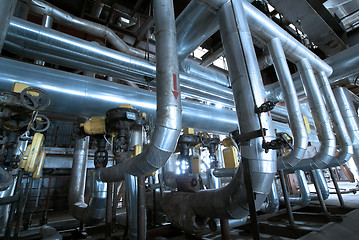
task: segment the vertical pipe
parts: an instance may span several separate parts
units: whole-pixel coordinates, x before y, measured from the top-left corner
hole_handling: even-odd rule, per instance
[[[295,224],[294,217],[292,211],[291,205],[289,199],[288,193],[283,170],[278,170],[281,184],[283,194],[287,211],[288,217],[289,222],[290,226],[294,226]]]
[[[112,200],[113,184],[115,183],[109,182],[111,183],[107,183],[107,188],[106,207],[106,214],[105,233],[105,239],[107,240],[111,240],[112,230]]]
[[[230,230],[229,223],[228,219],[220,219],[221,235],[221,239],[224,240],[228,240],[232,239],[230,237]]]
[[[138,226],[137,229],[138,240],[145,240],[146,238],[146,208],[145,203],[146,205],[145,192],[145,176],[139,176],[138,179],[138,202],[137,209],[138,207],[137,226]]]
[[[10,22],[11,18],[13,15],[15,8],[16,4],[16,0],[3,0],[1,1],[0,12],[0,54],[2,50],[2,49]]]
[[[17,0],[17,3],[14,12],[14,16],[22,19],[27,20],[27,19],[29,12],[31,1],[32,0]]]
[[[353,159],[357,167],[358,170],[359,168],[359,130],[358,115],[354,106],[352,100],[348,94],[349,90],[346,88],[342,87],[338,87],[333,89],[334,95],[338,103],[339,108],[344,119],[344,121],[350,135],[353,145],[354,150]],[[359,169],[358,172],[359,174]]]
[[[316,190],[319,202],[321,206],[322,210],[325,214],[327,217],[331,217],[330,214],[327,209],[324,201],[320,187],[317,179],[314,175],[315,175],[315,171],[314,170],[310,170],[311,174],[312,180]]]
[[[286,107],[288,112],[289,124],[293,134],[294,140],[294,149],[290,153],[285,156],[278,159],[278,167],[282,168],[285,167],[292,167],[296,165],[300,160],[302,160],[306,150],[308,141],[307,134],[304,123],[296,91],[291,75],[283,49],[281,42],[279,38],[275,38],[270,41],[268,46],[270,54],[271,54],[276,72],[284,97],[286,103]]]
[[[328,168],[329,171],[333,182],[334,186],[335,187],[339,202],[341,206],[341,207],[345,207],[345,205],[342,195],[340,191],[340,188],[339,188],[337,180],[332,169],[333,168]]]

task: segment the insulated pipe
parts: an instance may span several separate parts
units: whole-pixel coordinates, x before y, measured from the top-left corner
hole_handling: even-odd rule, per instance
[[[5,190],[12,184],[13,180],[11,174],[3,169],[4,168],[0,167],[0,191],[4,191]]]
[[[17,0],[4,0],[1,2],[0,13],[0,53],[1,53],[5,40],[6,35],[7,35],[9,24],[14,12]]]
[[[89,34],[97,37],[104,38],[108,41],[118,50],[125,53],[131,53],[130,49],[126,43],[121,39],[109,28],[100,24],[95,23],[84,19],[79,18],[68,13],[42,0],[33,0],[31,5],[30,10],[40,15],[48,15],[53,17],[55,21],[59,22],[60,24],[65,25],[72,27],[78,31],[85,32]]]
[[[309,205],[311,200],[311,196],[310,191],[305,175],[304,171],[300,170],[296,170],[295,173],[300,193],[300,195],[299,197],[295,197],[291,196],[289,198],[290,203],[304,207]],[[282,196],[279,201],[284,202],[284,198]]]
[[[280,40],[277,38],[273,38],[269,43],[268,48],[273,60],[274,65],[279,82],[283,91],[284,98],[286,103],[286,107],[288,112],[289,124],[293,134],[294,140],[294,149],[288,154],[283,157],[279,158],[277,163],[279,168],[283,168],[292,167],[302,160],[307,148],[308,140],[307,134],[302,115],[297,95],[283,49]]]
[[[240,133],[245,134],[257,130],[263,127],[267,129],[267,135],[263,138],[267,141],[271,141],[275,136],[271,118],[267,113],[261,114],[260,119],[254,110],[256,106],[260,106],[264,101],[263,91],[263,85],[260,74],[249,29],[243,12],[242,1],[236,1],[225,4],[219,11],[219,19],[222,39],[229,66],[229,71],[235,100],[237,107],[237,114],[240,125]],[[247,201],[246,188],[243,182],[243,168],[239,168],[229,184],[221,189],[202,191],[194,193],[174,193],[168,195],[168,201],[178,201],[177,203],[184,210],[186,215],[194,214],[204,217],[227,219],[234,218],[242,218],[248,215],[248,205]],[[255,202],[257,210],[260,208],[270,190],[276,169],[276,152],[272,150],[266,152],[262,147],[262,138],[255,138],[248,141],[241,146],[241,156],[249,162],[252,179],[252,186],[256,197]],[[187,201],[183,201],[180,195],[184,195]],[[173,195],[178,196],[172,199]],[[190,212],[187,206],[190,206]]]
[[[344,121],[350,135],[353,145],[354,150],[353,159],[358,169],[359,169],[359,132],[358,115],[356,110],[354,107],[352,100],[350,96],[349,91],[347,88],[339,87],[333,89],[334,95],[338,104],[339,108],[344,119]]]
[[[340,149],[339,154],[333,158],[330,166],[337,166],[345,164],[352,157],[353,153],[353,145],[348,132],[343,118],[338,106],[337,101],[336,101],[331,87],[327,76],[324,71],[317,74],[317,78],[321,91],[326,103],[329,114],[331,118],[336,136]]]
[[[274,22],[248,2],[244,1],[243,3],[244,11],[246,17],[253,36],[256,39],[266,44],[274,38],[277,37],[281,40],[284,50],[290,60],[295,63],[303,58],[307,58],[311,64],[316,70],[325,71],[328,76],[332,73],[332,68],[307,48]],[[192,46],[186,46],[187,49],[195,49],[205,41],[208,37],[212,36],[211,32],[217,32],[217,25],[215,29],[208,29],[204,27],[201,28],[197,26],[205,26],[204,24],[210,26],[214,26],[214,22],[216,21],[214,11],[218,10],[224,3],[230,0],[197,0],[196,1],[202,3],[197,6],[199,11],[203,11],[201,13],[202,18],[194,18],[184,31],[187,36],[191,36],[191,38],[180,38],[188,42],[187,44],[193,43]],[[201,7],[205,8],[206,5],[208,7],[206,11],[199,8]],[[198,38],[200,38],[204,41],[199,41]],[[184,44],[179,41],[179,45]],[[180,30],[178,34],[182,34]],[[202,36],[208,36],[205,38]]]
[[[267,197],[267,201],[263,203],[261,208],[260,210],[268,214],[272,214],[277,212],[279,208],[279,199],[276,184],[275,178],[272,183],[271,190]]]
[[[6,225],[8,220],[9,214],[10,204],[5,204],[7,205],[0,205],[0,228],[3,229]],[[0,192],[0,198],[6,198],[11,196],[14,194],[14,190],[15,186],[16,178],[12,179],[12,180],[10,185],[7,189]]]
[[[328,199],[328,198],[330,194],[329,188],[327,184],[326,180],[321,169],[315,169],[314,171],[313,169],[313,174],[312,176],[316,179],[316,183],[317,181],[321,193],[324,200]],[[311,200],[318,200],[318,196],[319,195],[315,194],[311,196]]]
[[[199,46],[218,30],[217,15],[210,11],[200,3],[192,0],[176,19],[177,38],[177,42],[178,56],[180,63],[195,50]],[[199,29],[200,31],[193,30],[194,27]]]
[[[127,80],[129,80],[148,85],[144,77],[151,79],[156,78],[156,66],[151,63],[105,47],[50,29],[17,18],[13,18],[9,28],[9,33],[6,39],[5,49],[20,56],[42,60],[51,63],[88,71],[105,74]],[[231,89],[225,87],[210,81],[189,75],[183,72],[179,75],[181,84],[182,90],[190,96],[210,101],[214,98],[217,98],[216,102],[224,102],[233,106],[233,95]]]
[[[126,161],[124,161],[115,166],[107,168],[103,168],[97,171],[97,178],[102,181],[113,182],[123,180],[125,173],[137,176],[151,173],[162,167],[175,150],[182,126],[181,122],[182,118],[181,96],[178,78],[179,72],[176,39],[176,32],[173,7],[173,2],[166,0],[154,0],[154,14],[156,30],[156,70],[157,68],[156,76],[157,80],[156,85],[157,107],[156,125],[149,146],[140,154]]]
[[[317,83],[315,77],[312,67],[307,59],[303,58],[297,65],[301,76],[302,82],[305,88],[307,95],[308,101],[312,114],[315,124],[319,140],[321,144],[319,151],[314,157],[308,159],[304,159],[299,162],[294,168],[292,166],[291,170],[296,170],[298,169],[303,170],[318,169],[326,167],[330,162],[335,155],[336,145],[335,137],[332,128],[329,116],[327,112]]]
[[[86,224],[96,224],[100,222],[104,219],[105,215],[106,207],[106,184],[99,182],[93,178],[92,187],[92,191],[90,199],[88,204],[85,203],[84,198],[85,187],[87,166],[88,152],[89,142],[89,137],[82,138],[76,139],[74,151],[74,155],[73,164],[71,172],[69,195],[69,206],[70,212],[73,217]]]

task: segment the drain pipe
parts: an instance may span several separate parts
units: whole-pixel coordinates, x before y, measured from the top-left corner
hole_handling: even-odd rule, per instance
[[[287,62],[282,46],[280,39],[274,37],[269,43],[268,48],[273,60],[273,62],[280,85],[283,91],[284,98],[286,103],[286,107],[288,112],[289,124],[293,134],[294,140],[294,149],[290,153],[283,157],[279,158],[277,163],[279,168],[285,168],[292,167],[302,160],[306,151],[308,142],[308,138],[301,111],[295,88]]]
[[[306,90],[308,101],[312,114],[315,124],[319,140],[321,144],[319,151],[314,157],[301,160],[295,167],[289,168],[283,169],[287,171],[300,170],[308,170],[325,168],[330,162],[335,155],[336,147],[336,143],[329,116],[326,110],[323,99],[320,92],[319,87],[316,81],[315,77],[314,72],[308,60],[304,58],[298,62],[297,65],[301,76],[302,82]]]
[[[323,198],[324,200],[328,199],[328,198],[330,194],[329,188],[326,181],[322,171],[321,169],[315,169],[312,176],[313,176],[318,184],[320,190]],[[311,199],[314,200],[318,200],[318,194],[313,194],[312,196],[311,194]]]
[[[69,191],[69,204],[70,212],[72,216],[80,221],[85,224],[96,224],[100,222],[104,219],[105,215],[106,207],[106,184],[98,181],[93,177],[92,187],[92,191],[90,199],[88,205],[84,201],[84,197],[86,177],[88,155],[89,137],[85,137],[77,139],[75,144],[73,166],[72,165],[70,184],[71,187]]]
[[[272,183],[271,190],[267,197],[267,201],[262,204],[261,211],[268,214],[272,214],[277,212],[279,208],[279,199],[276,184],[275,178]]]
[[[156,31],[156,64],[157,68],[156,75],[157,80],[156,85],[157,106],[156,125],[152,137],[151,142],[147,148],[140,154],[113,167],[107,168],[103,168],[97,171],[97,176],[99,180],[107,182],[113,182],[123,180],[125,173],[137,176],[154,172],[163,166],[174,151],[180,134],[182,117],[181,98],[178,76],[179,76],[176,37],[176,32],[173,7],[173,2],[166,0],[154,0],[154,12]]]
[[[296,170],[295,173],[300,193],[300,195],[299,197],[295,197],[291,196],[289,198],[290,203],[304,207],[309,205],[311,200],[311,196],[310,191],[305,175],[304,171],[300,170]],[[281,197],[279,201],[284,202],[284,197]]]
[[[275,135],[270,114],[264,113],[259,118],[255,111],[256,106],[261,106],[264,102],[264,88],[255,54],[254,48],[246,19],[243,10],[242,1],[232,1],[224,4],[219,10],[218,14],[222,39],[226,56],[228,61],[229,71],[236,106],[237,114],[240,125],[240,132],[244,135],[262,128],[268,129],[265,141],[270,141],[274,139]],[[187,231],[193,231],[193,220],[196,215],[203,217],[227,219],[236,218],[243,218],[248,216],[249,211],[246,190],[243,180],[244,172],[242,166],[237,170],[230,183],[226,186],[220,189],[200,191],[193,193],[173,192],[165,196],[164,202],[167,206],[165,210],[167,216],[173,224]],[[263,139],[258,137],[247,141],[241,145],[241,154],[242,158],[249,162],[252,181],[252,185],[255,196],[255,207],[259,209],[270,191],[272,182],[276,171],[276,152],[272,150],[266,152],[262,147],[262,143]],[[173,211],[173,206],[178,209],[175,214]]]
[[[72,27],[78,31],[81,31],[97,37],[103,38],[112,44],[113,47],[122,52],[141,58],[143,58],[143,54],[131,48],[108,27],[83,19],[79,18],[64,11],[42,0],[32,0],[32,3],[30,9],[33,12],[40,15],[48,15],[54,18],[54,20],[62,24],[67,26]]]

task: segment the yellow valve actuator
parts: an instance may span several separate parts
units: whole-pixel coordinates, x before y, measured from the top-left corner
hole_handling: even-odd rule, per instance
[[[43,148],[38,156],[38,160],[35,162],[37,162],[36,169],[33,175],[33,179],[39,179],[41,175],[41,173],[43,168],[46,156],[46,152]]]

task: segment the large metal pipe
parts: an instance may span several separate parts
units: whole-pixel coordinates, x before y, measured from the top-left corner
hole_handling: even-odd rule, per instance
[[[5,205],[0,205],[0,227],[2,230],[6,226],[9,215],[10,209],[10,204],[3,204]],[[7,189],[0,192],[0,198],[4,198],[12,196],[14,193],[15,184],[16,180],[16,176],[13,180],[12,178],[11,184],[7,187]]]
[[[5,0],[1,2],[0,15],[0,53],[1,53],[5,40],[6,35],[7,35],[9,24],[14,12],[17,0]]]
[[[1,166],[0,168],[0,191],[4,191],[5,190],[12,184],[13,180],[12,176],[9,172],[5,171]]]
[[[303,207],[307,206],[310,204],[311,198],[310,190],[308,185],[306,177],[304,171],[300,170],[296,170],[295,173],[300,193],[300,196],[298,197],[289,196],[289,201],[293,204],[299,205]],[[284,198],[282,196],[280,200],[284,202]]]
[[[318,184],[319,188],[320,191],[324,200],[328,199],[328,198],[330,194],[329,188],[327,184],[326,180],[323,173],[321,169],[316,169],[312,171],[313,175],[312,175],[315,179]],[[318,200],[318,194],[315,194],[311,196],[311,200]]]
[[[219,11],[218,16],[220,24],[222,40],[229,66],[229,71],[235,100],[237,108],[237,114],[240,125],[240,133],[245,134],[263,128],[268,129],[267,135],[264,137],[265,141],[271,141],[274,137],[274,129],[272,125],[271,117],[265,113],[259,118],[254,110],[256,106],[260,106],[264,101],[263,91],[263,86],[248,26],[243,11],[242,1],[236,1],[225,4]],[[221,189],[202,191],[194,193],[175,193],[169,194],[167,200],[178,204],[179,209],[183,209],[185,216],[184,220],[191,219],[193,214],[205,217],[220,218],[224,219],[235,218],[242,218],[248,215],[248,210],[246,188],[243,182],[243,168],[239,168],[229,184]],[[272,150],[266,152],[262,147],[262,138],[255,138],[248,141],[241,146],[241,155],[245,160],[249,162],[252,179],[252,186],[256,196],[255,203],[257,208],[259,209],[270,191],[272,182],[276,171],[276,152]]]
[[[92,189],[90,198],[88,204],[86,204],[84,198],[86,177],[89,141],[89,137],[85,137],[76,139],[73,162],[71,173],[69,195],[69,206],[70,212],[73,217],[86,224],[96,224],[104,220],[106,208],[106,184],[102,182],[97,181],[93,175],[90,179],[92,180]]]
[[[271,190],[267,197],[267,198],[266,202],[263,203],[261,208],[260,210],[268,214],[272,214],[277,212],[279,208],[279,199],[276,184],[275,178],[272,183]]]
[[[182,128],[182,121],[181,92],[178,78],[179,74],[178,64],[176,32],[173,5],[173,1],[163,0],[154,0],[154,13],[156,29],[156,76],[157,80],[156,85],[157,109],[156,123],[150,144],[142,153],[126,161],[121,162],[115,166],[98,170],[97,175],[98,179],[102,181],[111,182],[123,180],[125,173],[137,176],[151,173],[157,170],[163,166],[174,151]]]
[[[332,72],[331,67],[293,37],[283,29],[271,20],[264,14],[257,9],[247,1],[243,2],[244,12],[254,38],[265,44],[277,36],[281,40],[284,50],[290,60],[295,63],[304,58],[308,59],[315,70],[325,71],[329,77]],[[186,28],[184,28],[184,34],[190,37],[186,39],[182,38],[178,40],[188,41],[185,49],[196,49],[201,44],[210,36],[212,32],[215,32],[218,28],[217,26],[213,29],[199,26],[215,26],[216,19],[214,11],[217,11],[227,0],[210,0],[212,1],[197,0],[197,2],[202,2],[196,6],[201,13],[201,17],[193,18]],[[199,7],[206,8],[208,9],[203,10]],[[179,46],[185,43],[179,42]],[[190,43],[194,43],[190,47]],[[196,15],[196,12],[192,13]],[[179,34],[183,34],[180,31]],[[206,38],[202,36],[208,36]]]
[[[273,60],[274,65],[279,82],[283,91],[284,98],[286,103],[286,107],[288,112],[289,122],[290,127],[292,131],[294,139],[294,149],[288,154],[278,159],[278,166],[289,167],[295,166],[298,162],[302,160],[307,148],[308,141],[307,134],[302,115],[297,95],[283,49],[280,40],[277,38],[273,38],[269,43],[268,48]]]
[[[314,157],[308,159],[308,158],[301,160],[296,166],[291,168],[291,170],[296,170],[298,169],[303,170],[318,169],[326,167],[330,162],[335,155],[336,145],[335,137],[332,128],[329,116],[326,110],[323,99],[320,92],[318,84],[317,84],[313,69],[307,59],[303,58],[297,65],[301,76],[302,82],[305,88],[307,94],[308,102],[310,107],[317,131],[318,138],[321,144],[319,150]]]
[[[345,164],[352,157],[353,153],[353,145],[348,132],[343,118],[338,106],[337,101],[336,101],[331,87],[328,78],[324,72],[317,73],[317,78],[321,91],[326,103],[328,111],[332,121],[335,133],[336,133],[336,138],[340,148],[339,154],[333,158],[331,166],[337,166]],[[324,198],[324,193],[323,196]]]
[[[195,1],[191,1],[187,6],[181,13],[176,20],[177,38],[178,57],[180,62],[190,55],[193,51],[218,30],[218,23],[216,14],[210,11],[200,3]],[[200,29],[200,31],[194,31],[193,29],[194,27]]]
[[[343,87],[338,87],[333,89],[334,95],[336,99],[341,113],[344,119],[344,121],[350,135],[354,150],[353,159],[358,169],[359,169],[359,132],[358,115],[356,109],[355,109],[351,98],[348,89]]]
[[[27,57],[82,70],[105,74],[122,79],[128,80],[147,85],[146,78],[151,79],[156,78],[156,66],[151,63],[105,47],[53,30],[13,17],[9,29],[9,33],[6,39],[5,49],[21,56]],[[210,101],[220,102],[233,107],[233,95],[230,89],[211,81],[189,75],[183,72],[179,75],[182,89],[186,95]]]

